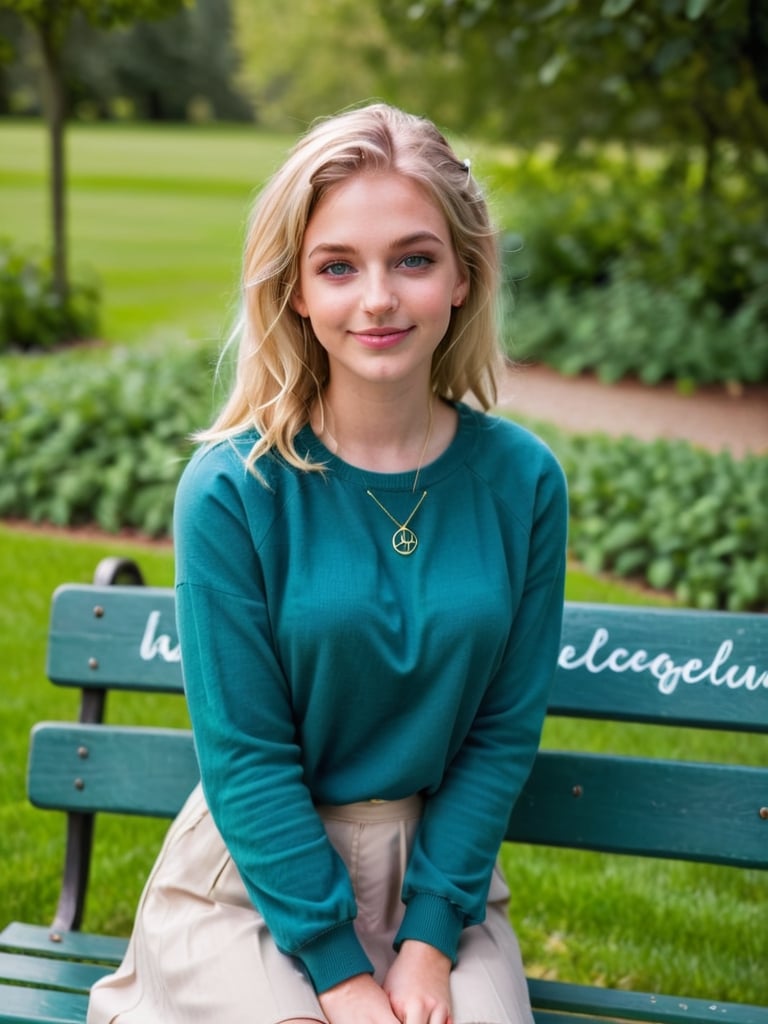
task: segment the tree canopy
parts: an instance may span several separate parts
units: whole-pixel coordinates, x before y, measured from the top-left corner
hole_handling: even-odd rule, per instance
[[[727,147],[737,154],[743,170],[758,174],[768,151],[768,6],[761,0],[604,0],[581,4],[571,0],[507,0],[503,3],[481,0],[380,0],[380,9],[392,33],[409,46],[452,55],[458,69],[456,115],[463,129],[475,125],[526,143],[547,137],[572,146],[583,139],[616,139],[684,147],[700,145],[707,153],[711,175]]]

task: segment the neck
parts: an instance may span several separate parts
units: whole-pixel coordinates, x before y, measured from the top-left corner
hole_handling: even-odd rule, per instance
[[[436,409],[440,403],[431,393],[415,395],[406,400],[402,395],[394,400],[380,400],[366,403],[339,399],[329,388],[320,404],[312,411],[311,424],[315,432],[332,452],[350,464],[377,472],[402,472],[416,469],[428,458]]]

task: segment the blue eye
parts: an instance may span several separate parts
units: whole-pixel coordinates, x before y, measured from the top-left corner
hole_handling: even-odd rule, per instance
[[[407,256],[401,261],[403,266],[409,269],[419,269],[432,263],[433,261],[427,256],[419,254],[413,254]]]
[[[324,266],[321,272],[330,276],[343,276],[350,272],[351,268],[349,264],[343,261],[335,261]]]

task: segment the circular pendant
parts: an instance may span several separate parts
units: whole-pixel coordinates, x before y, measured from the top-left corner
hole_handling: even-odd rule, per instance
[[[392,543],[394,550],[399,554],[405,556],[411,555],[415,550],[418,545],[418,539],[415,533],[409,527],[401,527],[393,534]]]

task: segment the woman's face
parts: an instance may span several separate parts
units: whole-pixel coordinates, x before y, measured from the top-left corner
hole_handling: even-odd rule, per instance
[[[330,378],[336,384],[387,386],[406,381],[429,386],[433,354],[449,327],[452,309],[465,301],[469,284],[456,255],[445,216],[417,183],[395,172],[360,173],[330,190],[317,205],[308,224],[300,253],[298,285],[292,299],[293,309],[311,322],[315,336],[328,355]]]

